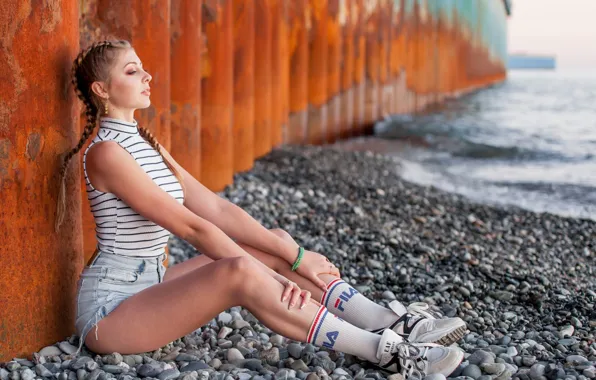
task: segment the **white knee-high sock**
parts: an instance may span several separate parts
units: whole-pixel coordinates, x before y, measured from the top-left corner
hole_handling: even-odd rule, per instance
[[[377,352],[381,340],[381,336],[354,326],[331,313],[324,306],[320,306],[307,335],[307,342],[319,346],[357,356],[365,359],[373,363],[378,363]]]
[[[327,290],[323,295],[321,303],[329,309],[329,311],[354,325],[363,329],[370,330],[376,330],[388,327],[399,319],[400,316],[394,311],[377,304],[364,296],[347,283],[340,279],[335,279],[327,285]]]

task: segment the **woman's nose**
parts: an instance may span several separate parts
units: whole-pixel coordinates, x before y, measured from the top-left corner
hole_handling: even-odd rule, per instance
[[[152,80],[152,76],[147,72],[145,72],[146,74],[144,78],[144,82],[147,83],[148,83]]]

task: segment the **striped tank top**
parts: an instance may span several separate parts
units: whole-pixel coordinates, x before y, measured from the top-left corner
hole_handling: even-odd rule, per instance
[[[169,231],[140,215],[115,195],[95,189],[89,180],[86,169],[86,158],[88,150],[98,142],[107,141],[115,141],[130,154],[157,185],[181,203],[184,199],[181,184],[166,165],[160,154],[147,143],[139,133],[136,121],[132,123],[117,119],[107,118],[101,118],[98,133],[84,153],[83,162],[87,194],[96,226],[97,250],[125,256],[142,257],[156,257],[164,253],[170,233]]]

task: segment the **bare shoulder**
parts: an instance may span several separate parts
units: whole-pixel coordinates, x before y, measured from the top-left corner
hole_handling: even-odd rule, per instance
[[[115,141],[106,141],[96,143],[88,149],[86,160],[86,166],[87,174],[92,184],[97,190],[104,191],[110,191],[106,188],[110,176],[116,174],[119,170],[129,168],[134,165],[136,165],[136,161],[130,156],[130,154]]]

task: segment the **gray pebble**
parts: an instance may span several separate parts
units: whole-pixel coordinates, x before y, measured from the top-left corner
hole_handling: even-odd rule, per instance
[[[35,374],[31,369],[27,368],[23,370],[20,375],[22,380],[32,380],[35,378]]]
[[[62,354],[63,352],[58,347],[51,345],[53,346],[47,346],[45,347],[37,353],[41,356],[58,356]]]
[[[181,368],[180,367],[180,372],[189,372],[203,370],[210,368],[208,367],[210,366],[205,363],[200,361],[193,361],[187,365]],[[218,368],[221,364],[221,360],[220,362],[219,359],[213,359],[219,361],[219,365],[217,366]],[[213,363],[216,364],[218,363]]]
[[[105,373],[102,371],[103,370],[97,369],[90,373],[89,373],[85,379],[86,380],[96,380],[99,378],[100,374]]]
[[[588,360],[584,357],[580,355],[568,355],[566,359],[567,362],[573,365],[574,364],[581,364],[587,362]]]
[[[165,370],[158,375],[158,379],[161,380],[170,380],[175,379],[180,376],[180,373],[178,369],[174,368],[173,369],[169,369]]]
[[[246,327],[250,327],[250,323],[243,320],[234,320],[232,323],[232,328],[237,329],[241,329]]]
[[[394,293],[388,290],[387,290],[382,293],[381,297],[386,300],[396,300],[397,298]]]
[[[115,374],[120,374],[124,372],[125,372],[125,368],[115,365],[107,364],[102,367],[102,371],[103,370],[108,373]]]
[[[292,363],[291,368],[296,371],[299,371],[308,372],[309,370],[308,366],[300,359],[298,359]]]
[[[35,368],[36,374],[42,377],[53,377],[53,373],[43,365],[41,364],[39,364],[35,366]]]
[[[226,312],[223,312],[219,314],[217,320],[224,325],[229,323],[232,322],[232,315]]]
[[[588,378],[591,379],[592,379],[596,378],[596,368],[592,366],[583,370],[583,375]]]
[[[302,347],[300,344],[296,343],[290,343],[287,347],[288,352],[293,358],[298,359],[301,357],[302,353]]]
[[[85,363],[85,367],[84,367],[86,371],[91,372],[96,369],[99,368],[99,364],[96,362],[92,360],[90,360]]]
[[[18,370],[20,367],[21,369],[21,364],[15,361],[13,361],[6,363],[5,366],[6,369],[11,372]]]
[[[159,364],[160,363],[147,363],[149,364],[144,364],[139,367],[137,371],[138,374],[142,377],[154,377],[156,378],[163,370]]]
[[[530,371],[530,375],[531,379],[536,380],[542,380],[542,376],[544,375],[545,371],[545,367],[543,364],[537,363],[531,367]]]
[[[478,350],[472,354],[468,359],[469,363],[472,364],[478,365],[485,364],[491,364],[495,362],[495,355],[492,353],[481,350]]]
[[[489,374],[493,375],[497,375],[501,373],[506,369],[505,364],[499,363],[494,363],[492,364],[482,364],[480,367],[483,371]]]
[[[69,355],[73,355],[77,350],[77,347],[76,347],[68,342],[66,341],[64,341],[59,343],[59,348],[65,353]]]
[[[83,369],[77,369],[76,372],[77,380],[83,380],[85,379],[87,375],[87,371]]]
[[[275,347],[272,347],[271,349],[264,351],[261,352],[260,356],[262,360],[264,360],[270,364],[279,362],[280,358],[280,353],[279,348]]]
[[[6,369],[2,368],[0,368],[0,380],[7,380],[9,378],[9,374],[10,374]]]
[[[275,346],[281,346],[283,343],[284,338],[280,335],[276,334],[272,336],[271,337],[269,342]]]
[[[474,379],[478,379],[482,374],[481,370],[478,366],[474,364],[469,364],[471,365],[466,366],[461,373],[461,375],[469,377]]]
[[[227,351],[227,355],[226,356],[228,361],[232,362],[235,361],[243,360],[245,358],[241,352],[237,349],[235,348],[231,348]]]
[[[123,362],[123,358],[121,354],[116,352],[109,355],[107,355],[103,358],[103,362],[107,364],[114,365],[118,365]]]

